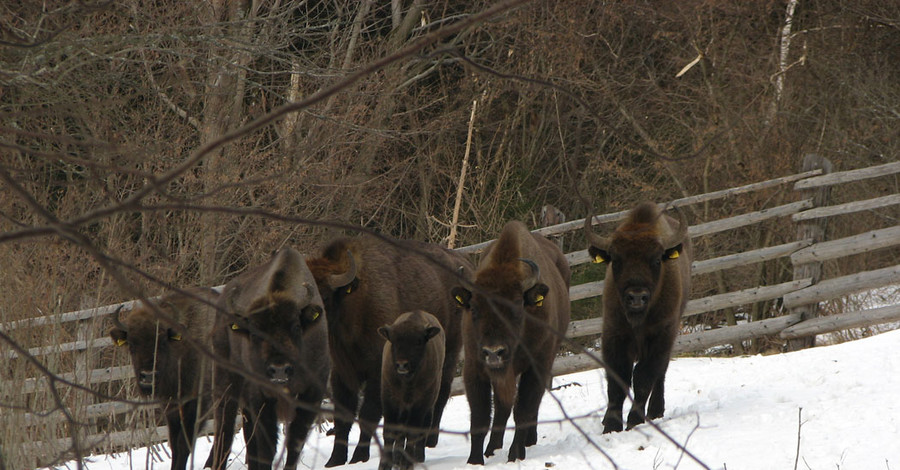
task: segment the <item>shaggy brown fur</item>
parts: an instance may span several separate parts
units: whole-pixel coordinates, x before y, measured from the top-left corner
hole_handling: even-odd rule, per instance
[[[679,221],[661,213],[656,204],[647,201],[634,208],[624,223],[608,238],[599,237],[591,231],[588,218],[585,224],[586,233],[590,241],[589,252],[596,262],[608,262],[603,299],[604,307],[602,341],[602,355],[607,372],[608,394],[608,408],[603,420],[605,433],[623,430],[622,410],[626,391],[633,381],[634,401],[627,420],[628,430],[648,419],[662,418],[664,412],[664,381],[674,342],[679,330],[680,320],[690,293],[690,269],[693,256],[691,241],[687,233],[687,223],[683,218]]]
[[[536,425],[541,398],[551,379],[551,370],[561,339],[568,325],[570,308],[568,292],[570,279],[570,270],[563,254],[556,245],[540,235],[530,233],[522,222],[513,221],[506,225],[495,243],[488,247],[477,271],[473,291],[458,287],[453,292],[466,311],[463,321],[466,355],[464,374],[466,393],[471,409],[471,449],[468,464],[484,464],[484,456],[491,456],[502,444],[506,423],[514,407],[516,429],[507,460],[512,461],[525,458],[525,448],[537,442]],[[484,440],[490,428],[491,437],[483,456]],[[493,396],[494,419],[491,426],[491,392]]]
[[[445,358],[441,370],[441,387],[434,411],[433,426],[427,442],[429,448],[437,443],[439,423],[448,398],[461,344],[459,316],[456,305],[449,293],[452,286],[459,284],[458,268],[463,267],[465,275],[471,276],[473,266],[464,256],[438,246],[419,242],[394,240],[389,243],[372,235],[339,239],[329,244],[318,259],[311,259],[308,263],[315,277],[328,314],[331,353],[334,369],[331,379],[332,396],[335,406],[335,438],[333,451],[326,467],[344,464],[347,458],[347,440],[355,412],[359,409],[360,438],[350,462],[368,461],[371,437],[382,415],[381,388],[381,356],[385,341],[377,332],[379,327],[392,323],[403,312],[421,309],[430,312],[438,319],[446,334]],[[359,391],[364,388],[363,404],[358,409]]]
[[[445,348],[445,335],[437,318],[426,312],[418,310],[401,314],[393,324],[380,327],[378,332],[386,341],[382,356],[382,402],[384,414],[384,448],[379,466],[379,470],[389,470],[396,464],[402,469],[412,468],[414,462],[425,462],[425,437],[432,424],[432,420],[441,385],[441,370],[444,362]]]
[[[244,435],[247,446],[247,462],[250,469],[271,468],[275,452],[278,422],[285,422],[287,457],[285,469],[294,469],[310,428],[317,416],[330,370],[330,363],[327,353],[327,325],[323,304],[303,256],[289,247],[277,252],[270,261],[235,278],[224,287],[214,333],[214,347],[217,354],[243,371],[237,374],[221,367],[216,369],[215,390],[222,400],[216,414],[216,433],[213,452],[206,466],[216,469],[224,468],[233,437],[229,430],[233,425],[239,406],[244,416]]]
[[[108,332],[116,345],[128,347],[138,382],[138,389],[141,394],[161,401],[168,426],[173,469],[184,469],[193,448],[198,419],[209,411],[212,394],[212,363],[197,347],[211,348],[209,335],[215,316],[214,304],[219,295],[210,289],[189,289],[184,293],[176,292],[165,295],[152,305],[140,303],[120,322],[117,310],[113,318],[115,326]]]

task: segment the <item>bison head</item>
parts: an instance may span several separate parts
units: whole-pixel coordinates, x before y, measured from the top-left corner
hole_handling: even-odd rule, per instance
[[[426,352],[428,342],[443,331],[437,320],[431,315],[426,316],[422,311],[407,312],[396,319],[393,324],[380,327],[377,332],[390,343],[388,346],[390,353],[387,357],[392,362],[394,373],[402,379],[409,379],[416,376]]]
[[[173,398],[178,395],[177,385],[165,380],[160,380],[160,374],[173,374],[177,377],[180,370],[187,366],[185,359],[194,353],[184,340],[182,333],[185,329],[181,324],[176,328],[168,327],[160,319],[153,307],[141,304],[132,311],[123,321],[118,320],[121,306],[112,314],[113,327],[108,333],[117,346],[128,347],[137,380],[138,389],[142,395],[160,398]],[[158,306],[165,313],[172,316],[174,305],[170,303],[163,303]]]
[[[335,250],[331,252],[326,252],[322,258],[307,259],[308,266],[313,275],[324,306],[329,313],[329,321],[338,321],[340,303],[343,298],[357,289],[359,282],[357,277],[358,271],[355,259],[350,250],[343,251]]]
[[[505,371],[519,346],[519,340],[524,332],[525,322],[530,310],[541,307],[549,289],[546,284],[539,282],[540,274],[537,264],[527,259],[519,259],[509,262],[493,264],[479,270],[476,276],[474,293],[463,287],[454,287],[451,292],[461,307],[469,312],[472,330],[470,333],[477,346],[478,357],[472,359],[481,361],[489,371],[500,373]]]
[[[634,327],[643,324],[649,311],[659,297],[663,277],[667,271],[667,263],[679,258],[682,252],[682,246],[687,236],[688,225],[683,213],[679,211],[678,230],[671,230],[670,218],[663,215],[654,203],[644,203],[632,210],[627,221],[621,225],[609,238],[599,236],[590,230],[590,217],[585,219],[585,228],[589,243],[588,253],[595,263],[609,263],[610,267],[607,273],[606,282],[612,282],[616,293],[629,323]]]
[[[305,342],[322,342],[326,331],[322,301],[303,256],[291,248],[281,250],[267,263],[234,279],[225,286],[223,294],[224,309],[230,319],[227,323],[233,350],[237,351],[243,366],[251,373],[266,377],[270,382],[285,391],[296,392],[313,379],[306,373],[308,365],[303,363]]]

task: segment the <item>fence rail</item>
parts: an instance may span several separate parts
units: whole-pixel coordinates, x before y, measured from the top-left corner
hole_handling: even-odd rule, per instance
[[[801,223],[900,204],[900,195],[896,194],[830,206],[819,204],[809,194],[813,190],[900,173],[900,161],[874,167],[825,174],[818,169],[747,185],[674,200],[660,206],[681,207],[719,200],[766,189],[781,188],[793,183],[793,190],[798,192],[797,201],[716,220],[699,223],[689,227],[689,234],[694,238],[712,235],[776,219],[789,223]],[[74,370],[54,371],[64,380],[88,386],[129,380],[132,375],[131,366],[123,363],[102,364],[98,358],[112,343],[99,326],[105,317],[119,307],[131,308],[133,301],[89,309],[10,322],[0,326],[2,331],[53,326],[70,329],[67,325],[74,324],[83,329],[76,341],[28,348],[28,354],[37,358],[64,353],[81,354]],[[809,305],[870,289],[900,283],[900,265],[820,280],[810,276],[772,285],[756,286],[731,292],[723,292],[689,301],[684,317],[781,298],[781,305],[786,309]],[[735,343],[763,336],[777,336],[784,339],[793,339],[849,328],[900,321],[900,304],[857,312],[848,312],[831,316],[805,319],[806,313],[793,312],[774,318],[684,334],[677,339],[675,351],[680,353],[705,350],[718,345]],[[695,261],[692,274],[697,277],[749,265],[788,257],[793,266],[803,266],[894,247],[900,244],[900,224],[833,240],[801,237],[797,240]],[[133,411],[136,405],[113,401],[91,404],[82,410],[79,419],[91,421]],[[599,357],[589,352],[558,358],[553,371],[557,374],[599,367]],[[566,334],[570,339],[596,335],[602,331],[602,318],[596,317],[571,322]],[[573,302],[602,296],[604,281],[593,281],[571,286],[570,297]],[[106,445],[120,445],[134,442],[134,432],[84,436],[85,442],[102,442]],[[559,235],[582,230],[584,218],[535,230],[543,235]],[[44,377],[28,378],[22,385],[22,393],[34,394],[50,386],[60,387]],[[26,424],[65,420],[61,412],[26,416]],[[605,224],[622,220],[627,211],[592,216],[592,225]],[[572,267],[591,261],[585,249],[568,252],[566,258]],[[165,439],[165,428],[146,430],[140,434],[153,441]],[[490,241],[457,249],[463,253],[479,253]],[[21,356],[12,350],[3,354],[8,361]],[[459,380],[454,385],[454,393],[461,393]]]

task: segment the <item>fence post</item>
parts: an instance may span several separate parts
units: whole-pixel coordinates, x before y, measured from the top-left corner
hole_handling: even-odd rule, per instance
[[[800,221],[797,228],[797,240],[812,239],[814,244],[825,240],[827,217]],[[821,280],[822,264],[819,260],[793,266],[793,280],[808,278],[812,278],[814,284]],[[805,172],[820,169],[826,174],[832,172],[832,163],[828,159],[815,154],[807,154],[803,157],[801,172]],[[800,197],[811,198],[813,202],[813,207],[826,206],[830,191],[829,185],[820,188],[803,191]],[[799,313],[801,317],[801,322],[818,316],[818,303],[792,307],[791,313]],[[789,340],[787,347],[788,351],[794,351],[811,347],[815,345],[815,335]]]

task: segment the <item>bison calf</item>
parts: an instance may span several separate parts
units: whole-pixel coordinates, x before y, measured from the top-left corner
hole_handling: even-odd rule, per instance
[[[516,428],[508,457],[509,462],[525,458],[525,448],[537,442],[536,426],[541,398],[551,379],[551,369],[562,337],[568,325],[570,308],[569,295],[570,270],[563,254],[556,245],[540,235],[530,233],[522,222],[513,221],[506,225],[497,240],[486,249],[475,276],[474,289],[454,288],[453,293],[457,300],[467,311],[463,318],[463,332],[465,348],[464,381],[471,412],[471,449],[468,464],[484,464],[483,456],[490,456],[502,446],[506,423],[513,408]],[[490,427],[491,438],[482,456],[484,440]],[[492,427],[491,416],[492,391],[494,414]]]
[[[200,346],[211,350],[209,338],[215,315],[214,304],[219,294],[209,289],[192,289],[165,295],[152,305],[140,303],[122,320],[118,319],[121,307],[112,314],[113,327],[108,333],[117,346],[127,346],[132,360],[139,392],[143,395],[161,401],[168,427],[169,442],[172,453],[172,469],[184,469],[194,445],[198,418],[210,410],[212,370],[211,361],[197,350]]]
[[[326,387],[330,366],[327,350],[327,324],[321,298],[303,256],[289,247],[277,252],[270,261],[235,278],[224,286],[213,339],[215,351],[232,366],[216,368],[215,392],[223,397],[216,414],[216,431],[214,452],[206,466],[224,468],[233,437],[229,430],[233,426],[238,406],[242,409],[244,436],[247,446],[247,462],[250,469],[271,468],[275,452],[278,422],[285,423],[286,469],[294,469],[310,428],[317,415]]]
[[[425,437],[432,424],[434,407],[441,387],[441,374],[445,353],[445,334],[437,318],[426,312],[420,310],[401,314],[393,324],[380,327],[377,332],[386,340],[382,357],[382,404],[384,419],[384,443],[379,470],[390,470],[395,463],[402,469],[412,468],[413,462],[423,462],[425,457]]]
[[[634,399],[627,421],[628,430],[649,419],[661,418],[664,413],[664,381],[673,346],[680,327],[680,321],[690,294],[691,279],[692,245],[687,233],[688,225],[682,213],[679,221],[664,215],[654,203],[645,202],[632,209],[627,218],[609,238],[600,237],[591,230],[590,217],[585,219],[585,231],[590,244],[588,250],[595,263],[608,263],[604,287],[603,302],[602,357],[605,365],[608,385],[608,409],[603,419],[604,433],[623,430],[622,410],[627,388],[633,384]]]

